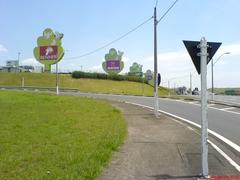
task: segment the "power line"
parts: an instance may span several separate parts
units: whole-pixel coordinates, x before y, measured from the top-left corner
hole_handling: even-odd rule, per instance
[[[75,59],[82,58],[86,56],[88,56],[97,52],[103,49],[120,40],[124,38],[133,32],[137,30],[142,26],[148,22],[153,18],[153,16],[149,18],[131,30],[119,37],[100,47],[88,52],[81,55],[67,58],[63,58],[67,60],[71,59]],[[179,0],[175,0],[175,1],[161,17],[157,22],[160,22],[168,13],[175,5],[178,1]],[[156,8],[158,4],[158,0],[156,0],[156,2],[155,6]]]
[[[103,49],[120,40],[124,38],[141,27],[142,26],[151,20],[154,17],[151,17],[149,18],[134,28],[121,36],[106,44],[100,47],[86,53],[78,56],[66,58],[64,59],[76,59],[84,57],[90,55]]]
[[[178,1],[179,0],[175,0],[175,1],[168,9],[161,17],[157,22],[158,24],[168,13],[175,5]]]

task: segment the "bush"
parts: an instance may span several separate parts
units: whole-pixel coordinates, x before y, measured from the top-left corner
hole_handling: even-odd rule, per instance
[[[144,79],[140,78],[142,77],[136,76],[130,76],[124,75],[112,74],[96,73],[91,73],[79,71],[74,71],[72,74],[72,78],[82,78],[99,79],[105,79],[119,81],[127,81],[140,82],[144,81],[144,83],[148,84],[148,82]]]

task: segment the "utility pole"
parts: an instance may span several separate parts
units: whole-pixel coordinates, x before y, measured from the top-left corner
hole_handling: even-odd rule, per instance
[[[157,118],[158,116],[158,111],[159,107],[158,100],[158,74],[157,57],[157,23],[158,25],[157,17],[156,6],[154,9],[154,113]]]
[[[200,43],[199,48],[201,49],[200,54],[199,53],[200,57],[201,64],[200,68],[201,72],[201,116],[202,120],[201,131],[202,139],[201,137],[202,145],[202,176],[207,177],[208,175],[208,141],[207,143],[208,137],[208,129],[207,110],[207,84],[206,80],[207,76],[207,59],[208,55],[207,50],[208,46],[205,37],[202,37]]]

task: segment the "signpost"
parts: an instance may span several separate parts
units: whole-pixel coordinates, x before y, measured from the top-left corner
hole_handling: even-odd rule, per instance
[[[57,96],[59,94],[58,79],[58,62],[63,58],[64,54],[64,50],[61,44],[62,44],[61,41],[63,37],[63,34],[61,33],[55,32],[54,33],[52,29],[48,28],[43,31],[43,35],[37,38],[37,47],[35,47],[33,52],[34,52],[35,59],[41,63],[44,64],[45,68],[44,69],[45,72],[51,72],[51,65],[56,64],[56,92]]]
[[[202,156],[202,174],[203,178],[207,178],[209,173],[208,168],[208,129],[207,108],[207,65],[208,63],[212,58],[222,43],[210,42],[208,44],[204,36],[203,38],[201,38],[200,42],[196,41],[183,41],[183,42],[189,53],[199,75],[200,73],[201,75],[201,117],[202,121],[201,128],[201,140],[202,148],[201,146]]]
[[[117,49],[111,48],[109,51],[109,53],[105,54],[105,60],[102,64],[103,69],[106,73],[111,74],[117,74],[121,72],[123,70],[124,66],[124,62],[122,60],[123,52],[119,51],[115,50]]]
[[[145,76],[147,81],[148,81],[152,80],[153,76],[153,72],[152,74],[151,70],[147,70],[146,73],[146,75]]]

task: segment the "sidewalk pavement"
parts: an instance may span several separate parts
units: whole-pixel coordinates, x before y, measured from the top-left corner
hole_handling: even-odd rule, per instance
[[[119,151],[114,154],[112,160],[99,178],[101,180],[153,180],[168,179],[166,180],[175,179],[179,180],[186,179],[198,179],[199,175],[201,172],[201,141],[200,136],[197,131],[186,125],[162,114],[161,114],[160,118],[155,118],[152,112],[148,109],[133,105],[119,102],[111,102],[114,106],[121,110],[128,124],[128,137],[125,143],[120,147]],[[240,173],[236,170],[214,149],[209,144],[209,175],[224,175],[239,176]]]

